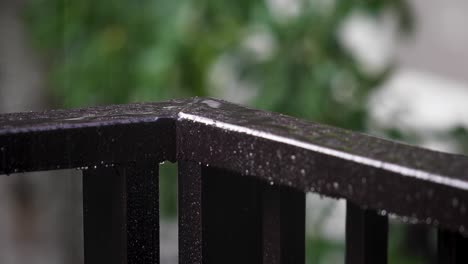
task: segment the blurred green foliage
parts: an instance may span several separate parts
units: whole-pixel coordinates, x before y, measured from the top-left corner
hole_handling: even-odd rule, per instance
[[[134,101],[150,101],[189,96],[222,95],[214,90],[211,81],[214,67],[221,58],[230,58],[241,86],[246,82],[254,95],[248,102],[260,108],[281,112],[343,127],[362,130],[365,114],[364,101],[368,92],[386,77],[391,67],[379,73],[368,74],[359,68],[353,56],[343,47],[338,38],[338,29],[353,11],[359,10],[377,18],[389,10],[398,16],[402,30],[408,29],[411,24],[411,17],[405,0],[298,0],[301,9],[297,15],[287,18],[278,18],[270,8],[273,1],[255,0],[140,0],[134,1],[114,0],[110,1],[30,0],[27,16],[35,44],[43,50],[51,65],[50,83],[57,100],[66,107]],[[246,46],[249,36],[259,33],[267,36],[275,49],[265,58],[261,58]],[[350,98],[338,98],[335,93],[351,88]]]

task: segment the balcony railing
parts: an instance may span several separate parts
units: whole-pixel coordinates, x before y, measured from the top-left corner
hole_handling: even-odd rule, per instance
[[[84,241],[85,263],[159,263],[159,226],[158,163],[167,160],[179,163],[179,263],[304,263],[305,247],[305,193],[310,192],[347,200],[346,237],[346,263],[387,263],[388,216],[396,215],[406,222],[427,224],[438,228],[438,263],[468,263],[468,212],[468,157],[437,152],[314,123],[279,114],[250,109],[214,99],[194,98],[166,102],[109,106],[72,110],[56,110],[38,113],[0,114],[0,174],[72,168],[83,168]]]

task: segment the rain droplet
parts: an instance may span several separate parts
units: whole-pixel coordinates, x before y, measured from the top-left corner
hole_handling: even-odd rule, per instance
[[[275,184],[273,183],[275,182],[271,181],[268,183],[272,186]]]
[[[458,199],[457,198],[453,198],[452,201],[452,205],[453,207],[457,207],[459,203]]]
[[[334,189],[338,189],[339,187],[339,183],[338,182],[334,182],[333,185]]]
[[[367,182],[367,180],[364,176],[361,180],[363,184],[366,184]]]
[[[296,160],[296,156],[295,155],[291,155],[291,160],[294,161]]]
[[[302,176],[305,176],[306,173],[304,169],[301,169],[300,172]]]

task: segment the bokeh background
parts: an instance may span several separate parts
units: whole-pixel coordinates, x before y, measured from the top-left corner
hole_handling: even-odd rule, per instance
[[[280,112],[314,121],[454,153],[468,153],[468,29],[468,2],[461,0],[228,0],[108,0],[93,1],[44,0],[0,0],[0,112],[11,112],[163,100],[173,98],[195,96],[211,96],[266,110]],[[0,263],[83,263],[81,187],[80,172],[68,170],[0,177]],[[344,258],[344,227],[345,203],[309,194],[307,198],[307,263],[341,263]],[[401,223],[406,219],[392,219],[390,237],[390,263],[432,263],[436,237],[432,229],[422,226],[404,227]],[[162,263],[177,263],[176,180],[174,165],[164,164],[161,175]]]

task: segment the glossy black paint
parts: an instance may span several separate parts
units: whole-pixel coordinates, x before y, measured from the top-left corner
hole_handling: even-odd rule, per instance
[[[438,235],[438,264],[461,264],[468,263],[468,239],[457,233],[452,232],[444,230],[439,230]]]
[[[374,263],[387,264],[388,233],[388,220],[387,216],[379,215],[376,211],[372,210],[364,209],[350,202],[347,203],[346,222],[346,251],[345,264],[370,264]]]
[[[186,263],[280,263],[305,263],[305,194],[289,187],[279,186],[273,186],[250,176],[241,176],[231,171],[215,168],[189,161],[180,161],[179,166],[179,263]]]
[[[179,161],[180,257],[181,263],[204,263],[217,257],[215,252],[206,253],[205,242],[225,238],[217,232],[211,233],[209,228],[220,229],[236,222],[243,223],[240,231],[232,234],[231,244],[241,243],[241,234],[256,235],[250,240],[256,250],[246,254],[256,260],[272,263],[303,263],[303,235],[298,241],[292,238],[303,232],[304,192],[314,192],[337,198],[344,198],[362,208],[349,211],[347,229],[360,230],[357,235],[350,233],[352,241],[363,238],[359,251],[367,255],[369,244],[365,236],[368,222],[374,222],[377,211],[394,214],[411,223],[425,223],[453,232],[468,233],[468,157],[437,152],[302,120],[280,114],[250,109],[211,98],[193,98],[165,102],[109,106],[70,110],[57,110],[39,113],[21,113],[0,115],[0,174],[7,174],[28,171],[80,168],[84,170],[85,184],[85,207],[97,213],[85,213],[85,225],[90,226],[87,230],[99,230],[103,219],[109,219],[109,213],[100,214],[96,208],[107,204],[121,215],[114,227],[102,227],[103,232],[115,237],[114,228],[119,226],[125,229],[117,240],[104,239],[110,248],[101,252],[103,256],[125,244],[125,263],[158,263],[155,234],[157,227],[157,163],[165,160]],[[221,208],[220,203],[204,200],[206,196],[219,197],[232,186],[238,186],[226,199],[232,210]],[[109,167],[132,171],[123,181],[119,176],[111,180]],[[95,201],[99,189],[105,189],[108,184],[111,192],[105,201]],[[215,210],[228,210],[222,213],[231,216],[220,220]],[[248,196],[235,199],[235,194],[244,190]],[[248,212],[243,217],[236,214],[242,209]],[[383,232],[384,224],[376,231]],[[145,246],[146,251],[136,250]],[[285,259],[286,254],[294,259]]]

